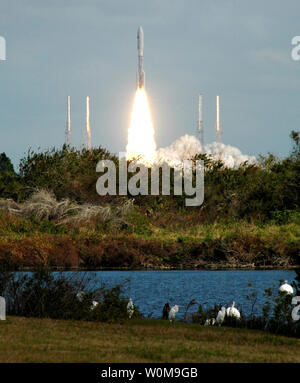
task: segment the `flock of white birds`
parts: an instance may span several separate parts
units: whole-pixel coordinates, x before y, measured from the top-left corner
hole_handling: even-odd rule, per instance
[[[239,311],[235,306],[235,302],[232,302],[232,305],[226,309],[224,306],[222,306],[217,315],[216,320],[215,318],[211,318],[206,320],[204,325],[213,325],[217,324],[220,326],[224,321],[226,316],[231,317],[238,319],[242,318],[241,317],[241,315]]]
[[[225,306],[222,306],[218,313],[216,318],[207,319],[204,325],[217,325],[221,326],[224,321],[226,316],[229,317],[235,318],[240,321],[241,315],[239,310],[235,306],[235,302],[233,301],[230,307],[226,308]],[[286,279],[283,284],[279,288],[279,292],[287,294],[293,294],[293,286],[289,285]],[[173,305],[168,312],[168,318],[170,322],[174,321],[177,313],[179,310],[180,305]],[[130,298],[128,303],[127,308],[128,317],[131,318],[134,312],[134,305],[132,299]]]
[[[241,319],[241,315],[239,311],[235,306],[235,302],[232,302],[232,305],[226,309],[223,305],[218,313],[216,318],[211,318],[206,320],[205,325],[213,325],[217,324],[220,326],[224,321],[226,316],[229,317],[233,317],[237,319]],[[283,284],[279,288],[279,292],[285,294],[290,294],[292,295],[294,291],[292,286],[291,286],[286,279]],[[173,305],[168,312],[168,318],[170,322],[173,322],[179,310],[180,305]],[[5,299],[2,297],[0,297],[0,320],[6,320],[6,314]],[[130,298],[127,305],[127,313],[129,318],[131,319],[134,313],[134,307],[133,300]],[[77,298],[80,302],[83,300],[85,292],[81,291],[77,294]],[[96,301],[92,301],[91,310],[92,310],[100,304]]]
[[[208,319],[205,321],[205,325],[213,325],[217,324],[220,326],[224,321],[226,316],[229,317],[236,318],[237,320],[241,320],[241,315],[239,311],[235,306],[235,302],[232,302],[232,305],[226,309],[223,305],[218,313],[216,318],[212,318]],[[283,284],[278,289],[280,293],[287,294],[293,294],[293,286],[289,285],[287,280],[285,280]]]

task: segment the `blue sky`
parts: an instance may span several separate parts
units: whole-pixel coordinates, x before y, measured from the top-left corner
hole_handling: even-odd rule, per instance
[[[71,95],[73,142],[78,147],[82,144],[85,118],[85,96],[90,95],[92,140],[93,146],[101,145],[113,152],[125,151],[128,126],[136,83],[137,52],[136,45],[136,33],[139,25],[143,26],[145,39],[144,66],[146,74],[146,87],[150,102],[158,147],[167,146],[184,134],[195,134],[196,128],[197,93],[203,93],[205,143],[215,140],[215,96],[220,93],[221,122],[224,143],[238,147],[243,153],[255,155],[271,152],[280,156],[287,155],[290,149],[289,131],[299,130],[300,108],[299,96],[300,82],[300,61],[291,60],[291,37],[300,34],[300,2],[271,0],[260,1],[228,0],[150,0],[81,0],[66,1],[60,0],[2,0],[0,6],[0,35],[6,38],[8,60],[0,62],[0,152],[6,151],[16,165],[29,147],[45,149],[54,146],[59,147],[64,141],[66,121],[66,96]]]

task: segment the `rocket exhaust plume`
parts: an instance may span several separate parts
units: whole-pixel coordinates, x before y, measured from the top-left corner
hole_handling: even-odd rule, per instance
[[[128,143],[126,149],[126,160],[138,159],[147,166],[151,166],[154,162],[156,157],[156,149],[155,134],[152,122],[150,110],[147,95],[145,89],[145,74],[143,68],[144,37],[142,27],[139,27],[137,35],[138,64],[137,79],[137,88],[134,100],[132,113],[131,116],[131,120],[128,132]]]
[[[85,136],[86,146],[88,150],[91,150],[91,138],[90,121],[90,98],[88,95],[86,98],[86,123]]]
[[[182,167],[183,161],[193,159],[196,154],[205,153],[210,158],[216,161],[220,159],[219,153],[220,151],[220,145],[216,142],[209,143],[203,148],[198,138],[194,136],[185,135],[173,142],[170,146],[157,149],[157,163],[160,164],[167,162],[170,167],[178,168]],[[237,168],[246,161],[250,164],[254,164],[257,162],[255,157],[243,154],[241,152],[238,148],[221,143],[222,161],[227,168]]]
[[[66,145],[70,145],[71,141],[71,111],[70,96],[68,96],[67,101],[67,122],[65,134],[65,141]]]
[[[135,95],[128,135],[128,143],[126,149],[126,159],[130,160],[139,158],[141,162],[148,166],[151,166],[155,160],[156,156],[156,148],[155,135],[148,103],[147,95],[144,88],[138,88]]]

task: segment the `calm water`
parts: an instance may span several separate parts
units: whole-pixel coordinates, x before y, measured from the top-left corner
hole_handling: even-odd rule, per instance
[[[293,281],[296,275],[295,271],[289,270],[266,270],[262,271],[252,270],[203,271],[179,270],[177,271],[103,271],[95,272],[97,278],[108,286],[112,286],[116,284],[124,281],[128,278],[130,280],[125,290],[125,296],[132,298],[134,303],[139,306],[140,311],[146,316],[152,315],[155,318],[161,317],[162,309],[165,303],[170,299],[171,305],[177,304],[181,306],[176,319],[182,318],[187,304],[194,298],[200,303],[209,302],[203,307],[210,307],[215,303],[225,305],[230,305],[232,300],[236,302],[236,306],[246,314],[250,313],[251,307],[245,296],[250,292],[248,285],[251,282],[258,295],[258,301],[256,305],[256,313],[260,312],[264,301],[263,293],[266,288],[273,287],[277,290],[279,280],[286,280],[290,283]],[[189,312],[196,309],[192,307]]]

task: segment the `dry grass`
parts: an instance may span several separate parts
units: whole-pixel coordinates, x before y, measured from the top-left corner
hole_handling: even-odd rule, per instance
[[[86,204],[79,204],[66,198],[58,202],[53,193],[46,190],[38,190],[26,201],[19,204],[10,199],[4,200],[0,200],[0,210],[4,211],[7,213],[20,216],[24,218],[33,218],[46,221],[53,220],[60,224],[65,223],[77,222],[78,223],[87,222],[93,218],[99,218],[104,222],[112,219],[117,221],[120,217],[127,213],[133,202],[133,200],[127,200],[123,205],[119,206],[113,211],[110,205],[105,206]]]
[[[0,322],[0,362],[300,362],[300,340],[273,335],[253,330],[235,329],[223,327],[209,328],[198,325],[191,325],[178,322],[172,325],[168,322],[156,320],[144,320],[130,321],[123,325],[77,321],[8,317],[7,321]]]

